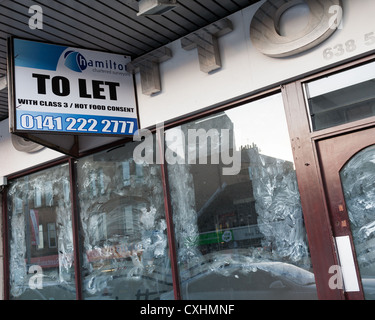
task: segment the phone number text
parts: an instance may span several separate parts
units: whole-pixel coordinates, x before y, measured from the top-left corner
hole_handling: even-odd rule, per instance
[[[72,133],[87,133],[133,135],[137,128],[137,123],[135,119],[117,118],[92,117],[82,116],[73,116],[65,115],[61,116],[45,115],[36,115],[25,113],[19,116],[18,129],[23,130],[46,131],[71,132]]]

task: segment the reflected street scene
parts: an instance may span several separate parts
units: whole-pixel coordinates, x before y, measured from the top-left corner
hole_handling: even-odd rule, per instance
[[[182,297],[186,299],[317,299],[317,295],[307,242],[294,164],[282,102],[281,95],[275,95],[195,122],[191,122],[178,128],[183,132],[196,128],[213,129],[229,129],[233,136],[231,148],[232,153],[240,153],[240,169],[237,175],[222,175],[224,163],[214,164],[208,158],[207,165],[195,164],[168,164],[168,170],[176,240],[178,249],[177,253]],[[212,157],[223,151],[220,144],[215,144],[216,139],[207,140],[208,155]],[[166,132],[166,143],[176,143],[176,128]],[[197,143],[179,148],[187,153],[197,148],[197,156],[202,145]],[[161,297],[171,297],[170,293]]]

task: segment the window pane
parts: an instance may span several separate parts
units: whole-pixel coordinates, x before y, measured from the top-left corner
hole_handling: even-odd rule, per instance
[[[80,214],[83,233],[83,261],[82,265],[83,283],[83,294],[86,299],[106,299],[149,300],[159,299],[162,293],[169,291],[173,289],[169,260],[163,191],[161,179],[160,164],[136,164],[133,159],[133,153],[136,143],[127,143],[125,146],[79,160],[77,164]]]
[[[369,64],[321,79],[306,84],[312,129],[315,131],[363,119],[368,117],[375,116],[375,63],[369,63]]]
[[[186,299],[316,299],[317,295],[309,254],[291,148],[281,95],[273,96],[166,131],[166,156],[177,246],[177,253],[182,296]],[[173,292],[165,293],[161,298],[170,298]]]
[[[8,194],[8,210],[10,226],[10,299],[76,299],[73,257],[74,256],[72,231],[69,172],[69,165],[64,165],[11,181]]]

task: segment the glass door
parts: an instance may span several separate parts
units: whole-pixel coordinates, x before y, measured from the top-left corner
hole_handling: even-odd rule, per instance
[[[318,149],[321,167],[333,233],[336,243],[337,252],[340,263],[340,271],[343,281],[343,287],[346,299],[375,299],[375,128],[372,128],[335,137],[318,142]]]

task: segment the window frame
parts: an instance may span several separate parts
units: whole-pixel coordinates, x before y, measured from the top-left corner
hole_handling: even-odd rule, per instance
[[[69,164],[72,211],[73,245],[74,245],[76,300],[82,300],[81,263],[80,264],[81,256],[79,240],[79,219],[77,195],[76,173],[75,158],[68,156],[47,163],[9,176],[9,181],[19,178],[65,163]],[[165,151],[164,146],[164,131],[192,121],[200,119],[226,110],[235,108],[267,97],[282,92],[281,86],[276,86],[267,90],[263,90],[240,99],[237,98],[225,103],[189,114],[166,122],[163,128],[160,128],[155,125],[149,129],[151,133],[157,135],[159,154],[164,155]],[[167,166],[161,160],[161,174],[163,189],[165,215],[167,226],[167,234],[175,300],[182,300],[181,294],[175,241],[172,216],[173,216],[169,187]],[[7,235],[4,239],[4,278],[5,282],[4,291],[4,295],[5,299],[9,300],[9,267],[5,267],[9,264],[9,240]],[[132,141],[128,138],[123,140],[112,143],[81,154],[77,159],[103,151],[118,147]],[[8,234],[9,228],[6,222],[7,218],[4,218],[5,222],[3,226],[4,230],[4,236]],[[7,208],[6,201],[7,200],[3,200],[3,207]],[[8,216],[7,209],[5,209],[3,217]],[[7,194],[7,188],[5,188],[5,199]]]

